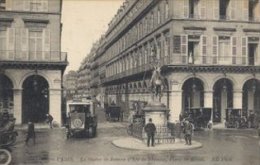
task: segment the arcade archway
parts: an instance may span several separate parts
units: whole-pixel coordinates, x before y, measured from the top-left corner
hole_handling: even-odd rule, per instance
[[[4,112],[13,113],[13,105],[14,107],[13,100],[13,84],[11,80],[6,76],[2,74],[0,74],[0,113]]]
[[[243,109],[243,114],[244,116],[248,116],[250,111],[257,114],[260,114],[260,82],[256,79],[251,79],[247,81],[246,81],[244,85],[243,86],[243,101],[242,105]]]
[[[23,82],[22,105],[22,123],[26,123],[30,120],[37,123],[42,122],[46,119],[46,114],[49,113],[49,87],[48,83],[44,77],[37,75],[32,75],[34,76],[30,76]]]
[[[183,92],[182,93],[182,99],[183,101],[182,106],[182,110],[185,112],[189,112],[194,108],[199,108],[204,107],[204,90],[203,83],[200,79],[193,77],[195,78],[191,78],[187,80],[186,80],[182,87]]]
[[[226,109],[228,108],[232,108],[233,106],[233,86],[232,82],[228,79],[226,78],[222,78],[215,83],[213,88],[214,92],[213,103],[213,122],[224,122],[224,120],[226,117]]]

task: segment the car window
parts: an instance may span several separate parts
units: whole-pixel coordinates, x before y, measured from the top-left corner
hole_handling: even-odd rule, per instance
[[[72,113],[76,113],[74,112],[79,113],[90,113],[90,105],[71,105],[69,106],[71,114]]]

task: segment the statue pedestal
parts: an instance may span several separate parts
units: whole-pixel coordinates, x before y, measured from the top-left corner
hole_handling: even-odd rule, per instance
[[[175,139],[171,131],[167,126],[169,110],[166,106],[158,101],[154,101],[149,103],[148,103],[144,109],[143,108],[144,113],[145,123],[146,125],[148,123],[150,118],[151,118],[156,127],[155,142],[156,143],[158,144],[163,143],[174,143],[175,141]],[[145,143],[147,142],[147,138],[146,134],[143,129],[143,139]]]
[[[153,101],[155,102],[149,102],[143,110],[144,112],[145,120],[145,124],[147,124],[148,123],[150,118],[152,118],[153,123],[157,126],[167,126],[167,119],[169,111],[169,109],[163,104],[158,101]]]

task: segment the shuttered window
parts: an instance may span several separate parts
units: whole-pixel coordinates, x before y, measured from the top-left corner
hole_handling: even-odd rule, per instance
[[[183,4],[184,10],[183,8],[184,14],[184,18],[188,18],[189,16],[189,0],[183,0]]]
[[[232,64],[237,64],[237,56],[236,58],[237,54],[237,37],[232,37],[231,40],[232,47],[231,45],[231,47],[232,51],[231,49],[232,55]]]
[[[181,52],[181,36],[173,36],[173,53],[178,54],[182,53]]]
[[[205,64],[207,63],[207,37],[203,35],[200,37],[201,42],[200,40],[201,49],[202,61],[203,64]]]
[[[28,60],[34,60],[39,61],[37,60],[42,60],[43,47],[42,46],[43,42],[42,37],[42,31],[30,31],[29,34],[29,57],[30,59]]]
[[[212,60],[213,64],[217,64],[218,49],[218,36],[213,36],[212,39],[212,52],[213,56]]]
[[[243,11],[244,20],[248,21],[249,17],[249,1],[248,0],[244,0],[243,3],[243,9],[242,13]]]
[[[206,5],[207,1],[205,0],[201,0],[199,1],[200,7],[200,17],[201,19],[205,19],[207,14],[206,13]]]
[[[8,58],[6,56],[7,52],[7,48],[6,44],[7,46],[6,42],[7,44],[6,30],[0,30],[0,44],[1,42],[0,47],[0,59],[4,59]]]
[[[248,54],[248,38],[246,37],[242,37],[242,64],[244,64],[244,65],[248,62],[246,61]]]
[[[181,49],[182,63],[187,63],[187,59],[188,49],[188,39],[187,35],[182,35],[181,38]]]

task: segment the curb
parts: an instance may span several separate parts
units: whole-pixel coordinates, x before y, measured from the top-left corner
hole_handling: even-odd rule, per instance
[[[140,140],[133,138],[127,138],[127,137],[125,138],[117,139],[113,141],[112,142],[113,145],[119,148],[123,149],[134,150],[151,151],[173,151],[190,150],[197,149],[202,147],[204,146],[200,143],[196,141],[192,141],[193,144],[190,146],[185,145],[184,142],[176,142],[172,144],[158,144],[154,146],[156,147],[148,147]],[[132,145],[127,145],[130,144]],[[178,145],[180,146],[175,146]]]

